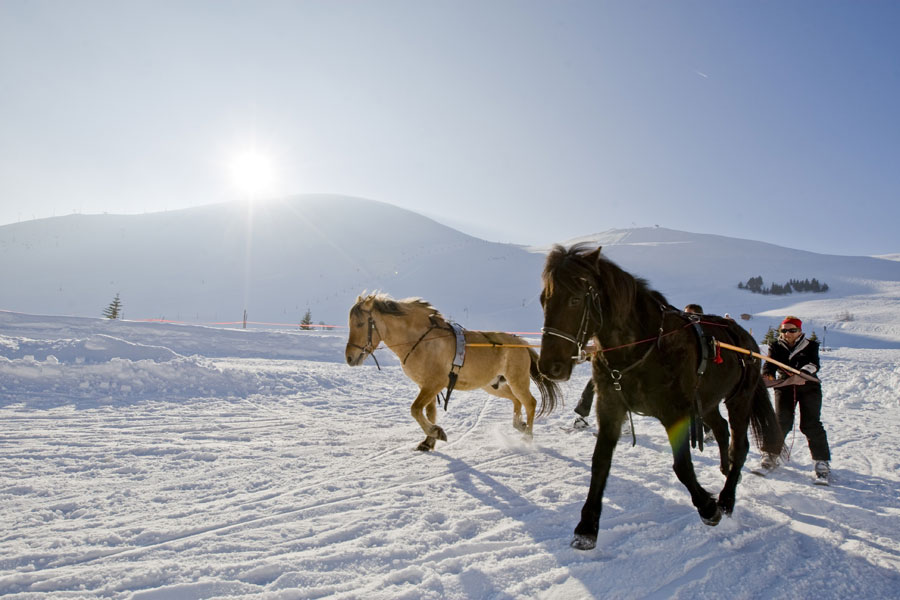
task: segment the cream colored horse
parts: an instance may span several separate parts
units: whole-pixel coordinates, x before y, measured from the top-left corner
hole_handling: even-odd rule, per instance
[[[437,395],[448,386],[449,375],[456,352],[456,338],[451,326],[433,306],[419,298],[395,300],[384,294],[371,294],[358,297],[349,314],[349,336],[345,354],[349,366],[360,366],[382,341],[400,359],[404,373],[418,385],[420,390],[411,407],[411,414],[427,436],[418,446],[419,451],[431,451],[438,440],[447,441],[446,433],[437,424]],[[513,426],[531,439],[537,402],[530,390],[530,380],[535,381],[542,399],[540,414],[552,412],[559,396],[559,387],[541,374],[537,368],[538,355],[522,339],[510,334],[495,332],[465,331],[466,348],[464,365],[459,369],[455,390],[481,389],[492,395],[510,399],[514,404]],[[521,411],[524,406],[525,418],[523,422]]]

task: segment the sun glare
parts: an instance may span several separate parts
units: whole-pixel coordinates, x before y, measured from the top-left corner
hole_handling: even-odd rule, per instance
[[[275,177],[275,170],[270,157],[256,150],[249,150],[236,155],[232,160],[229,166],[232,182],[237,189],[255,199],[259,196],[274,191]]]

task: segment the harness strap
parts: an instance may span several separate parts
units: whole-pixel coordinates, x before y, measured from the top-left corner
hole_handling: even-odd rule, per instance
[[[402,362],[404,365],[412,353],[425,338],[433,329],[438,328],[438,324],[437,326],[432,319],[431,325],[420,337],[412,346],[404,358]]]
[[[456,348],[454,359],[448,377],[448,383],[447,390],[444,396],[444,409],[446,412],[448,405],[450,396],[457,382],[459,371],[464,364],[466,348],[464,329],[458,323],[452,322],[450,326],[455,336]]]

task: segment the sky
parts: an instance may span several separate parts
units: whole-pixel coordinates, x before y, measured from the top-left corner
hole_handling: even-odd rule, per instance
[[[900,140],[900,4],[893,2],[629,2],[435,1],[149,2],[0,0],[0,224],[78,213],[146,213],[235,200],[265,201],[295,194],[326,193],[360,196],[411,209],[492,241],[542,245],[613,228],[655,226],[746,238],[831,254],[882,254],[899,252]]]

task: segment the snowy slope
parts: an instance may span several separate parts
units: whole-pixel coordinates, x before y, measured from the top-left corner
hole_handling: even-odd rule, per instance
[[[900,350],[837,348],[823,354],[824,418],[833,449],[835,485],[827,489],[810,485],[811,464],[801,433],[791,434],[793,461],[766,480],[745,474],[734,515],[713,529],[702,524],[671,469],[671,456],[662,426],[648,418],[636,418],[637,447],[624,438],[616,451],[596,551],[578,552],[567,546],[587,489],[593,435],[560,431],[574,416],[566,407],[536,423],[534,443],[527,445],[511,427],[511,404],[481,393],[455,392],[449,412],[438,415],[450,439],[428,456],[412,450],[422,436],[407,410],[416,391],[387,351],[379,351],[383,370],[343,365],[343,336],[321,332],[253,331],[0,313],[0,596],[7,598],[197,599],[202,598],[796,598],[895,598],[900,587],[900,376],[895,372]],[[723,484],[715,449],[693,454],[701,482],[713,491]],[[565,386],[571,408],[588,373],[582,366]]]
[[[492,243],[468,236],[417,214],[380,202],[333,195],[307,195],[255,205],[223,204],[148,215],[75,215],[0,226],[0,279],[19,283],[0,288],[0,309],[31,313],[99,316],[117,292],[121,294],[126,317],[133,319],[161,318],[195,323],[241,321],[246,307],[250,321],[297,324],[309,308],[315,323],[346,324],[346,310],[363,290],[381,289],[397,297],[422,296],[438,304],[448,314],[472,327],[516,329],[516,324],[534,322],[539,314],[536,299],[541,258],[513,245]]]
[[[297,324],[308,308],[316,324],[345,325],[347,309],[362,291],[379,289],[397,297],[422,296],[455,320],[470,328],[538,331],[541,318],[538,296],[544,248],[536,249],[487,242],[459,232],[420,215],[384,203],[340,196],[304,195],[259,205],[221,204],[180,211],[133,216],[83,215],[38,220],[0,227],[0,280],[16,283],[0,287],[0,309],[35,314],[98,316],[118,292],[128,319],[162,318],[193,323],[242,321],[244,307],[251,321]],[[766,315],[794,302],[814,302],[801,308],[818,330],[872,338],[886,344],[900,332],[889,329],[891,319],[872,310],[900,299],[900,262],[878,258],[822,255],[758,242],[657,228],[607,231],[580,239],[602,244],[610,256],[628,270],[646,278],[676,306],[698,301],[711,313]],[[815,277],[831,286],[830,293],[783,299],[754,295],[736,288],[738,282],[760,274],[767,283]],[[848,311],[865,310],[874,320],[841,321]],[[747,325],[764,333],[779,313]],[[868,345],[848,338],[835,339],[835,345]]]

